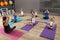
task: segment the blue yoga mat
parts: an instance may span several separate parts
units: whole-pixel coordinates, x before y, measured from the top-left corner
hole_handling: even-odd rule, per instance
[[[18,16],[17,21],[18,22],[19,22],[23,20],[24,19],[20,17],[20,19]],[[14,22],[11,22],[11,21],[7,23],[10,25],[14,24]]]
[[[54,40],[56,32],[56,27],[57,25],[55,23],[53,30],[49,29],[48,26],[46,26],[40,36],[47,38],[51,40]]]

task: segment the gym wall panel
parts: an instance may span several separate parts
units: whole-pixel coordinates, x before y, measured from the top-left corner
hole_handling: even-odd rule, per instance
[[[51,12],[60,13],[60,0],[52,0],[48,1],[42,0],[44,1],[40,0],[40,9],[47,9],[47,7],[50,11]]]
[[[39,10],[40,8],[40,0],[15,0],[15,9],[18,13],[20,11],[18,10],[22,8],[26,11],[24,12],[30,12],[30,10],[35,9]]]

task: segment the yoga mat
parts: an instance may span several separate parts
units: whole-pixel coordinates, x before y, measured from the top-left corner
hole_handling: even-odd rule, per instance
[[[19,17],[17,18],[17,22],[19,22],[23,20],[23,18]],[[14,24],[14,22],[11,22],[11,21],[7,23],[10,25]]]
[[[14,24],[14,22],[8,22],[9,26],[10,25]]]
[[[21,28],[23,30],[27,31],[31,30],[34,26],[38,24],[38,20],[37,22],[36,20],[35,25],[32,26],[31,24],[28,24]]]
[[[51,40],[54,40],[56,32],[56,27],[57,25],[55,23],[54,28],[53,30],[49,29],[48,28],[47,24],[40,36],[47,38]]]
[[[22,21],[24,19],[22,17],[18,17],[17,20],[17,22]]]
[[[23,36],[24,33],[16,30],[14,30],[9,34],[8,34],[4,32],[4,28],[0,28],[0,34],[4,35],[5,36],[12,39],[13,40],[17,40],[22,36]]]
[[[46,23],[50,22],[49,21],[49,18],[48,20],[46,19],[42,19],[41,22]]]

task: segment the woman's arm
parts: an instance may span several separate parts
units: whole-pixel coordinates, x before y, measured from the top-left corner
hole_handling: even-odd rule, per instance
[[[8,18],[4,21],[3,22],[6,27],[8,25],[9,17],[6,17]]]
[[[9,17],[7,17],[6,22],[7,25],[9,21]]]

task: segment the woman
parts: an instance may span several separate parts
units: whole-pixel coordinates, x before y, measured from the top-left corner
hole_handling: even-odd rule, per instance
[[[12,28],[11,29],[8,23],[9,21],[9,17],[5,15],[2,17],[3,21],[4,31],[6,33],[10,33],[17,27],[15,26]]]

